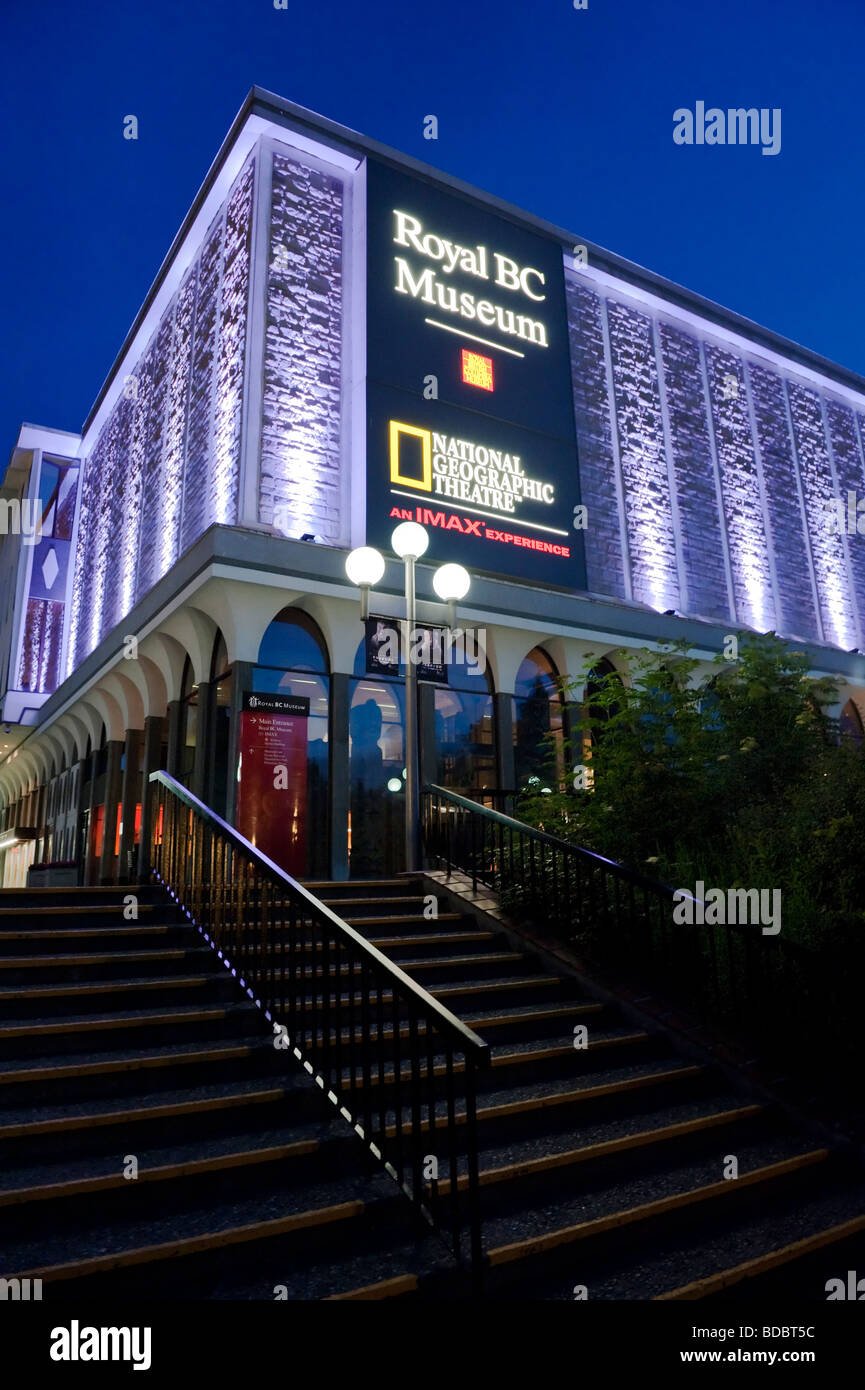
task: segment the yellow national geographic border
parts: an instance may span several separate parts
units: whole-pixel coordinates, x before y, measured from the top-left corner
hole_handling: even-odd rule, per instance
[[[389,423],[389,445],[390,477],[391,483],[396,483],[426,492],[432,492],[432,462],[431,431],[392,420]],[[422,439],[422,478],[404,477],[400,471],[400,441],[402,434]]]

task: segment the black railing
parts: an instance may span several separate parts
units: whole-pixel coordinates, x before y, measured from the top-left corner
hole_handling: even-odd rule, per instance
[[[419,1214],[443,1236],[456,1258],[470,1269],[475,1291],[480,1287],[482,1263],[476,1116],[476,1072],[489,1063],[489,1046],[345,922],[164,772],[155,772],[152,836],[154,877],[164,884],[274,1026],[274,1045],[291,1050],[363,1141],[368,1157],[394,1177]]]
[[[488,808],[507,815],[513,815],[516,806],[519,793],[516,789],[511,790],[483,788],[472,792],[471,799]]]
[[[615,966],[622,973],[657,981],[662,991],[708,1014],[738,1020],[742,1034],[766,1043],[766,1050],[789,1054],[805,1018],[820,1020],[821,1038],[828,1050],[837,1045],[850,1052],[849,1019],[858,1015],[849,996],[850,963],[829,951],[817,953],[780,935],[764,934],[760,924],[706,922],[704,905],[689,894],[678,896],[671,887],[582,847],[549,834],[432,784],[424,788],[422,800],[423,844],[428,866],[466,874],[476,894],[479,884],[492,891],[515,920],[536,927],[541,933],[571,941],[590,959]]]

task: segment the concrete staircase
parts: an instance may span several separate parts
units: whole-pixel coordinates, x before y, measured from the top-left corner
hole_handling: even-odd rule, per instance
[[[385,1174],[367,1170],[362,1146],[289,1053],[275,1049],[268,1025],[197,932],[159,890],[144,888],[2,892],[0,909],[0,1276],[42,1278],[44,1298],[129,1296],[177,1299],[455,1298],[467,1293],[436,1235],[417,1226],[405,1198]],[[684,1056],[661,1034],[630,1024],[615,1006],[584,993],[574,978],[547,969],[517,937],[478,922],[469,910],[422,915],[428,883],[405,879],[308,885],[323,900],[492,1045],[492,1066],[480,1076],[478,1114],[488,1298],[645,1298],[786,1296],[823,1300],[826,1280],[865,1266],[865,1182],[856,1162],[717,1074]],[[124,899],[137,898],[138,920],[126,921]],[[587,1046],[575,1047],[575,1028],[587,1028]]]

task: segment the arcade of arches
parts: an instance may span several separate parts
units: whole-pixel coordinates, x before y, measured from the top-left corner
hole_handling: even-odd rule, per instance
[[[84,883],[134,882],[148,866],[141,828],[148,823],[150,771],[164,769],[298,878],[371,877],[400,871],[403,855],[405,696],[404,668],[394,675],[368,674],[365,640],[358,641],[350,674],[334,672],[322,627],[304,609],[288,606],[267,624],[254,662],[231,662],[223,632],[212,623],[208,651],[198,650],[198,681],[191,653],[175,652],[177,698],[165,702],[164,714],[140,717],[137,728],[124,728],[118,705],[106,692],[101,707],[89,707],[89,727],[72,716],[45,741],[42,762],[0,809],[0,854],[4,887],[24,882],[31,863],[77,864]],[[533,646],[517,663],[510,690],[496,691],[491,663],[482,671],[457,663],[449,666],[447,683],[418,682],[421,779],[496,805],[532,778],[562,782],[572,709],[566,678],[546,645]],[[291,716],[271,715],[266,739],[278,736],[277,755],[284,766],[293,809],[268,820],[266,804],[271,788],[258,765],[261,718],[251,708],[291,709]],[[849,699],[839,714],[846,733],[861,740],[863,727],[857,706]],[[606,659],[597,661],[582,694],[590,710],[594,680],[616,668]]]

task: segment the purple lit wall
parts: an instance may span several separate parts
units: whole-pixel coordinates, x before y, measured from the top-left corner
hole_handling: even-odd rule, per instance
[[[347,541],[347,520],[341,504],[341,381],[343,338],[343,237],[344,191],[342,179],[310,167],[297,158],[274,152],[272,172],[259,509],[260,520],[295,538],[310,532],[332,545]]]
[[[213,523],[232,524],[238,517],[242,388],[247,326],[254,163],[250,156],[206,234],[200,250],[134,368],[126,376],[119,398],[87,457],[84,472],[70,623],[67,671],[72,671]]]
[[[577,269],[567,275],[572,365],[582,496],[590,515],[586,534],[588,588],[594,592],[639,600],[653,606],[846,648],[865,645],[865,537],[835,534],[827,524],[827,503],[851,491],[865,496],[865,404],[827,379],[809,375],[707,322],[704,326],[631,291]]]

